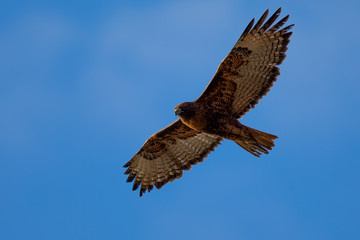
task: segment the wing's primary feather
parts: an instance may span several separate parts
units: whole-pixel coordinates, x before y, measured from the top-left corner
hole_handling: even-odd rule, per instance
[[[290,41],[291,32],[289,31],[293,25],[280,29],[285,24],[289,17],[289,14],[270,28],[270,27],[276,20],[280,14],[281,7],[263,24],[268,14],[267,10],[253,28],[254,18],[246,28],[233,48],[225,59],[220,64],[213,78],[203,93],[197,100],[210,104],[218,111],[224,111],[233,115],[238,118],[244,115],[250,108],[254,107],[263,96],[268,92],[280,73],[277,65],[280,65],[286,56],[287,45]]]
[[[269,12],[269,10],[267,9],[256,24],[253,28],[250,33],[253,34],[258,31],[261,25],[262,25],[266,18]]]
[[[154,186],[159,189],[166,183],[182,176],[183,170],[190,170],[191,166],[201,162],[215,147],[219,145],[222,138],[193,130],[182,123],[181,120],[178,120],[167,127],[151,136],[142,147],[129,162],[124,165],[127,169],[124,173],[129,175],[127,181],[128,182],[134,181],[133,191],[140,187],[140,197],[147,189],[150,193]]]

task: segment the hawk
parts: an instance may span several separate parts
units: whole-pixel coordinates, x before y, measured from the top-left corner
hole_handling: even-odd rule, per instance
[[[292,25],[282,28],[290,16],[286,16],[271,27],[281,13],[280,7],[265,23],[269,10],[266,11],[254,26],[254,19],[250,22],[230,52],[220,64],[214,76],[200,97],[192,102],[185,102],[176,106],[174,110],[179,119],[167,127],[151,136],[131,160],[124,165],[126,169],[125,174],[128,174],[127,182],[134,182],[132,190],[140,189],[140,198],[147,189],[150,193],[154,185],[158,190],[166,183],[182,177],[183,170],[190,170],[191,166],[203,161],[214,148],[218,146],[223,139],[228,139],[233,141],[250,153],[258,157],[263,153],[267,154],[274,146],[274,140],[278,137],[243,125],[238,120],[257,104],[262,97],[268,92],[280,73],[278,67],[286,57],[287,46],[290,41]]]

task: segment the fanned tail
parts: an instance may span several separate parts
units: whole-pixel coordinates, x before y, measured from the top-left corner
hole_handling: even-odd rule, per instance
[[[274,135],[263,132],[260,131],[243,125],[242,128],[243,132],[242,136],[238,139],[233,140],[236,142],[236,143],[247,151],[254,155],[258,157],[263,153],[268,154],[269,152],[275,145],[273,140],[277,139],[278,137]]]

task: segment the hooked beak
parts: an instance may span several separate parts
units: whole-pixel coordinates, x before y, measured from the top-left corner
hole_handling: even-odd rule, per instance
[[[176,108],[175,111],[175,115],[177,116],[181,114],[183,112],[181,108]]]

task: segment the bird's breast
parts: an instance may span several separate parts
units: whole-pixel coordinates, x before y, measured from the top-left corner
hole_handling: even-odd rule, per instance
[[[201,131],[207,127],[207,121],[206,117],[200,114],[195,114],[195,115],[189,118],[185,118],[180,116],[181,121],[186,125],[191,128],[198,131]]]

